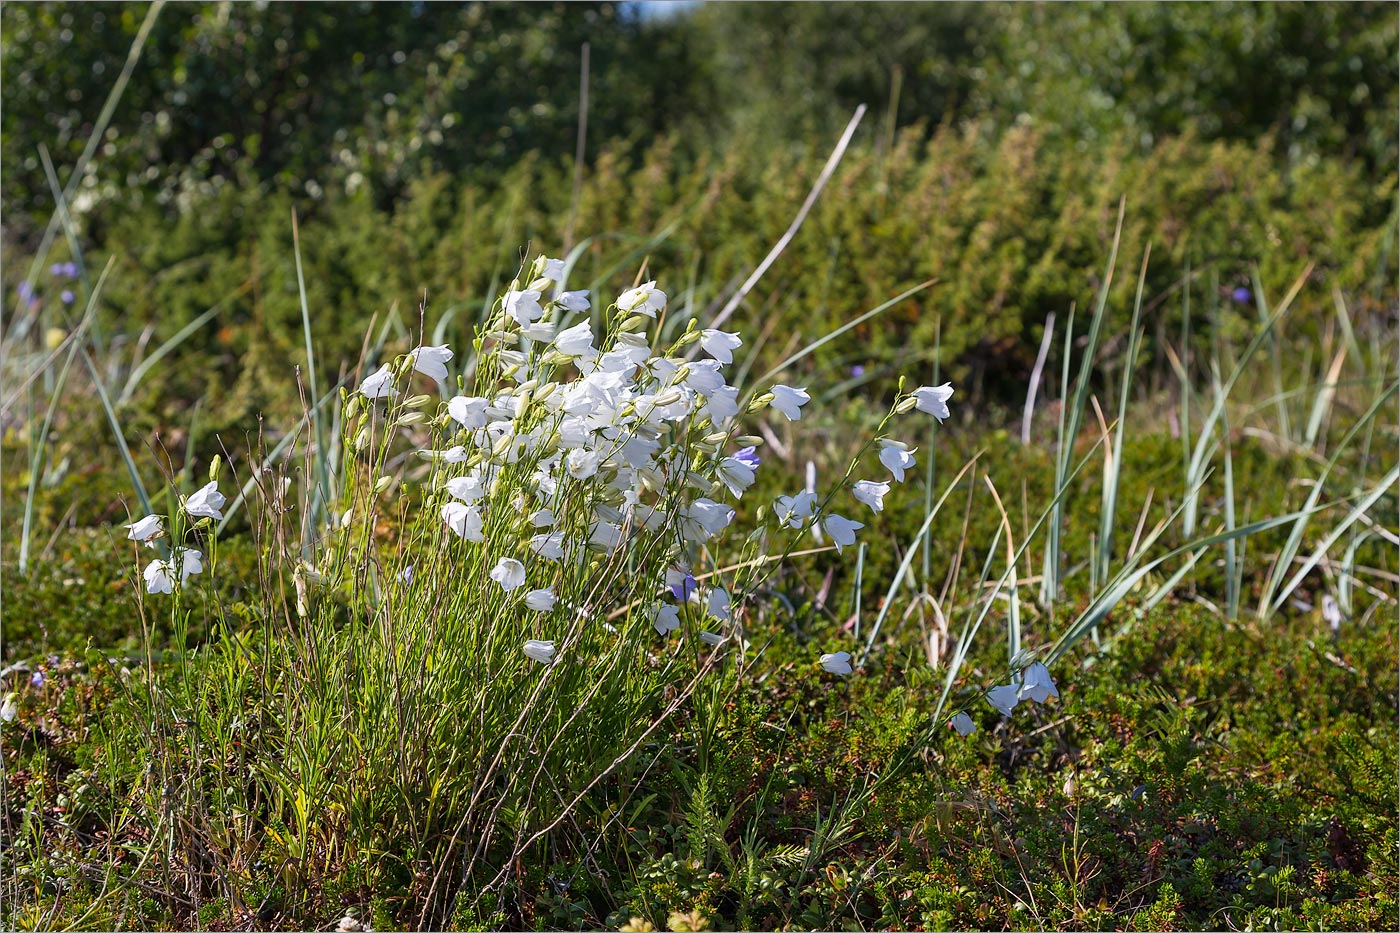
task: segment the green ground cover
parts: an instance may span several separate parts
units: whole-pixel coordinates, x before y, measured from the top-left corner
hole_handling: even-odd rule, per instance
[[[1,156],[5,159],[0,480],[0,924],[25,929],[1395,929],[1399,924],[1400,508],[1394,8],[1379,4],[959,4],[713,4],[658,20],[617,4],[297,5],[5,4]],[[734,424],[697,412],[656,435],[688,465],[635,487],[673,509],[647,547],[600,544],[550,579],[563,611],[528,612],[487,575],[500,551],[521,550],[539,481],[491,444],[464,471],[492,462],[487,544],[443,530],[449,468],[414,454],[461,442],[447,399],[510,388],[535,427],[552,390],[516,388],[501,351],[520,339],[497,300],[539,254],[567,258],[569,288],[590,289],[593,340],[645,331],[650,351],[694,352],[690,319],[743,335],[728,375],[744,404]],[[809,483],[864,527],[836,554],[830,527],[788,533],[774,506]],[[918,448],[916,464],[874,512],[844,480],[890,478],[870,445],[886,435]],[[701,577],[702,602],[678,609],[679,633],[653,629],[655,588],[679,559]],[[737,292],[796,216],[859,103],[870,105],[803,224],[752,288]],[[553,519],[582,541],[620,510],[614,491],[582,486]],[[1001,716],[985,697],[1046,661],[1060,696]],[[199,549],[205,571],[158,595],[142,576],[174,545]],[[655,277],[670,296],[658,321],[607,310],[615,295]],[[699,494],[734,505],[729,529],[701,543],[682,530]],[[214,477],[230,500],[218,522],[183,518],[182,498]],[[409,374],[402,354],[437,343],[457,349],[446,381]],[[723,484],[724,456],[751,444],[763,460],[741,499]],[[582,42],[590,42],[591,132],[575,166]],[[954,384],[948,419],[908,409],[913,387]],[[812,400],[795,423],[765,401],[774,383],[808,387]],[[356,388],[378,365],[398,366],[399,395],[375,400]],[[168,523],[155,551],[129,541],[125,525],[150,512]],[[563,661],[539,665],[518,643],[549,634]],[[720,586],[738,609],[727,623],[705,600]],[[525,357],[544,383],[558,358]]]

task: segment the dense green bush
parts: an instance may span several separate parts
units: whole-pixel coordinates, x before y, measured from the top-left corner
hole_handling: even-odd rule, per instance
[[[645,18],[629,3],[247,4],[203,2],[167,5],[160,13],[83,184],[85,208],[153,200],[170,208],[220,184],[291,191],[307,199],[368,185],[383,202],[438,171],[487,183],[532,151],[553,159],[574,153],[582,45],[590,44],[589,152],[675,132],[684,158],[727,152],[737,141],[787,153],[834,134],[858,103],[870,104],[882,139],[899,127],[978,124],[993,137],[1024,121],[1074,147],[1088,160],[1123,138],[1143,152],[1163,138],[1196,131],[1203,139],[1271,140],[1270,149],[1294,162],[1353,156],[1379,176],[1396,162],[1395,7],[1379,3],[1075,4],[958,3],[874,4],[715,3],[663,18]],[[148,11],[146,3],[6,4],[3,10],[3,154],[7,168],[4,198],[10,234],[23,236],[53,208],[37,148],[46,145],[62,175],[77,161]]]
[[[1022,393],[1047,315],[1090,306],[1111,245],[1121,197],[1128,199],[1108,327],[1112,333],[1125,328],[1144,248],[1154,248],[1146,282],[1148,338],[1176,338],[1183,301],[1172,290],[1191,266],[1196,333],[1208,341],[1211,314],[1234,336],[1258,313],[1230,296],[1258,270],[1268,298],[1276,301],[1310,262],[1317,265],[1293,312],[1302,319],[1334,316],[1333,288],[1347,293],[1359,328],[1392,302],[1393,239],[1387,233],[1393,202],[1357,168],[1332,161],[1283,169],[1271,157],[1268,144],[1206,143],[1192,136],[1164,140],[1143,156],[1127,143],[1106,144],[1093,161],[1024,127],[992,140],[949,129],[927,142],[911,130],[888,152],[861,145],[850,152],[801,231],[733,320],[768,362],[928,278],[939,283],[827,346],[812,361],[821,369],[859,364],[907,371],[930,364],[938,335],[944,369],[972,392]],[[291,235],[292,197],[228,188],[167,220],[157,207],[134,210],[84,231],[118,259],[104,296],[113,328],[132,339],[149,324],[164,339],[217,303],[218,315],[178,351],[162,385],[140,396],[153,422],[187,426],[186,399],[208,398],[200,420],[205,429],[251,429],[250,414],[285,406],[292,367],[305,362]],[[418,333],[418,308],[426,296],[426,332],[444,321],[447,338],[459,338],[476,318],[489,286],[515,273],[519,242],[560,254],[571,180],[562,160],[524,159],[488,188],[437,175],[412,183],[393,209],[380,209],[369,193],[330,196],[301,217],[301,240],[312,325],[323,372],[355,367],[371,320],[405,348]],[[605,152],[585,178],[575,225],[580,234],[611,231],[583,247],[571,282],[609,294],[631,283],[620,272],[648,255],[653,271],[675,284],[676,310],[705,318],[782,234],[814,180],[815,160],[742,150],[687,166],[663,140],[633,170],[622,156]],[[100,267],[100,250],[86,264]]]
[[[732,128],[805,138],[811,131],[835,132],[858,103],[872,104],[881,114],[895,107],[897,123],[937,123],[974,117],[1000,130],[1027,119],[1046,132],[1062,135],[1088,156],[1104,143],[1128,133],[1144,151],[1161,138],[1194,129],[1204,137],[1250,141],[1273,134],[1281,151],[1297,158],[1321,153],[1358,155],[1375,167],[1389,167],[1396,159],[1396,9],[1368,3],[995,3],[865,4],[861,3],[705,3],[694,15],[699,35],[712,46],[705,55],[719,64],[713,73]]]
[[[152,200],[168,206],[224,182],[247,188],[283,188],[314,199],[324,187],[352,188],[371,180],[382,198],[391,196],[412,179],[438,170],[488,177],[531,151],[573,153],[582,45],[591,43],[591,135],[597,140],[657,133],[660,97],[668,108],[692,109],[684,46],[629,17],[615,3],[551,4],[440,3],[240,4],[208,2],[170,5],[160,11],[84,186],[88,197],[120,204]],[[30,212],[44,218],[53,207],[36,147],[46,145],[60,168],[75,163],[146,15],[147,3],[6,5],[3,11],[5,209],[21,223]]]

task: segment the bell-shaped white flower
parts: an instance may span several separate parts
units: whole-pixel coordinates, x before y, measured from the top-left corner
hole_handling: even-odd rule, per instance
[[[570,451],[565,458],[565,471],[576,480],[586,480],[597,474],[601,457],[598,451],[584,448]]]
[[[622,542],[622,527],[613,521],[600,520],[593,523],[590,528],[589,544],[609,554],[613,553]]]
[[[1000,712],[1004,716],[1010,716],[1012,711],[1019,702],[1018,689],[1015,685],[1003,685],[992,688],[986,695],[987,702]]]
[[[440,384],[448,378],[448,372],[445,364],[453,359],[454,353],[446,344],[439,346],[421,346],[412,350],[409,354],[414,370],[434,380]]]
[[[490,573],[490,578],[499,584],[504,591],[509,592],[525,584],[526,580],[526,574],[524,566],[518,559],[504,557],[499,559],[497,563]]]
[[[581,312],[589,310],[591,306],[588,296],[588,290],[564,291],[555,298],[556,304],[571,312]]]
[[[730,524],[735,513],[732,507],[713,501],[706,497],[699,497],[683,509],[681,525],[681,533],[687,540],[702,541],[715,536]]]
[[[883,500],[890,490],[890,482],[882,481],[877,482],[861,480],[855,483],[852,490],[855,498],[860,502],[870,507],[877,514],[883,510]]]
[[[166,560],[156,559],[147,564],[143,572],[148,593],[157,594],[169,594],[173,592],[174,576],[171,566]]]
[[[534,269],[537,276],[557,283],[563,280],[566,265],[565,260],[549,258],[541,255],[535,260]]]
[[[1024,670],[1022,677],[1022,681],[1018,694],[1018,699],[1029,699],[1034,702],[1043,704],[1051,695],[1058,698],[1059,694],[1052,677],[1046,665],[1040,662],[1035,662]]]
[[[447,492],[455,498],[463,502],[470,504],[477,502],[485,497],[487,493],[481,480],[476,475],[467,475],[450,479],[443,485]]]
[[[719,479],[730,491],[736,498],[741,497],[746,489],[755,482],[755,470],[746,462],[735,457],[726,457],[721,460],[718,466],[717,473]]]
[[[553,609],[556,603],[556,598],[551,588],[546,587],[532,590],[526,594],[524,601],[527,608],[539,612],[547,612]]]
[[[655,287],[656,281],[650,281],[625,292],[618,298],[617,305],[621,311],[641,314],[652,318],[656,318],[656,313],[664,308],[667,300],[666,294]]]
[[[191,576],[203,572],[202,553],[196,549],[183,547],[176,547],[171,560],[172,565],[178,561],[180,568],[180,580],[182,584]]]
[[[711,421],[717,425],[737,415],[739,410],[737,400],[738,388],[730,386],[721,386],[709,394],[703,412],[707,414]]]
[[[544,311],[539,302],[542,293],[532,290],[526,290],[522,291],[510,290],[503,297],[504,311],[521,326],[529,325],[543,317]]]
[[[804,388],[795,388],[784,385],[774,385],[771,390],[773,396],[771,406],[779,411],[790,421],[798,421],[802,416],[801,407],[810,401],[810,396]]]
[[[540,528],[552,527],[556,520],[554,512],[550,509],[546,508],[541,508],[530,514],[528,520],[533,527]]]
[[[816,500],[815,493],[805,490],[794,496],[779,496],[774,503],[775,513],[780,523],[794,529],[801,527],[805,520],[811,517]]]
[[[584,320],[578,324],[558,332],[554,339],[554,348],[562,355],[576,359],[593,359],[598,354],[593,344],[593,335],[591,322]]]
[[[560,560],[563,556],[564,532],[554,532],[550,533],[533,535],[528,546],[540,557],[549,560]]]
[[[364,379],[359,387],[359,391],[368,398],[375,399],[396,396],[397,392],[393,384],[393,376],[388,364],[385,364]]]
[[[702,641],[713,647],[717,647],[723,644],[726,640],[725,636],[707,631],[700,631],[698,634]]]
[[[824,529],[831,537],[839,552],[846,546],[856,542],[856,531],[864,527],[863,523],[853,521],[836,514],[830,514],[822,522]]]
[[[147,543],[163,534],[163,519],[156,515],[148,515],[135,522],[126,526],[129,530],[127,539]]]
[[[654,609],[652,615],[652,624],[660,635],[665,635],[680,628],[679,607],[665,604],[658,604]]]
[[[904,482],[906,471],[915,467],[915,459],[911,450],[902,442],[890,440],[883,440],[881,444],[879,457],[880,461],[891,473],[896,482]]]
[[[737,332],[725,332],[714,329],[703,329],[699,342],[702,349],[720,363],[729,364],[733,362],[732,352],[743,344]]]
[[[551,343],[555,336],[555,327],[551,322],[541,321],[520,327],[520,336],[544,344]]]
[[[185,499],[185,509],[188,514],[197,517],[206,517],[221,521],[223,517],[221,510],[226,501],[225,496],[217,489],[217,482],[211,481]]]
[[[949,723],[950,727],[956,731],[961,736],[968,736],[977,730],[977,726],[970,716],[965,712],[960,711],[952,717]]]
[[[683,368],[676,372],[681,373],[681,384],[692,390],[708,396],[725,385],[725,379],[720,371],[721,365],[717,360],[696,360],[685,364]]]
[[[850,663],[851,655],[845,651],[823,654],[820,658],[820,664],[825,671],[840,676],[850,675],[853,669]]]
[[[706,610],[708,615],[720,621],[728,621],[731,617],[731,598],[726,590],[717,587],[711,590],[707,600]]]
[[[475,430],[485,427],[488,421],[486,410],[490,403],[486,398],[463,396],[456,396],[448,401],[448,410],[449,416],[467,430]]]
[[[557,661],[557,654],[554,642],[550,640],[527,640],[523,646],[523,651],[527,657],[537,662],[548,665],[553,664]]]
[[[915,389],[912,394],[916,400],[915,408],[932,415],[941,422],[948,417],[950,413],[947,403],[954,393],[951,383],[946,383],[936,387],[925,386]]]
[[[479,507],[456,501],[445,503],[441,511],[441,517],[449,529],[463,539],[474,542],[481,542],[485,540],[483,530],[483,521]]]

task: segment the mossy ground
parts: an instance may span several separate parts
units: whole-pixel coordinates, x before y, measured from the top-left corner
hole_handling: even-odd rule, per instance
[[[767,613],[760,633],[761,661],[729,694],[694,700],[651,749],[576,815],[582,835],[598,842],[587,854],[545,852],[515,868],[507,887],[451,919],[461,927],[594,928],[608,926],[865,929],[1393,929],[1397,921],[1396,670],[1400,655],[1395,621],[1382,613],[1344,624],[1335,636],[1316,612],[1230,622],[1198,604],[1174,599],[1139,619],[1128,604],[1106,626],[1118,635],[1101,654],[1084,647],[1056,668],[1062,698],[1007,722],[979,700],[971,704],[979,732],[935,739],[916,765],[867,804],[854,806],[855,794],[907,750],[943,687],[911,622],[891,630],[892,641],[864,673],[843,681],[821,676],[811,664],[813,650],[849,634],[849,584],[819,595],[833,561],[821,555],[799,563],[778,585],[793,607]],[[4,726],[6,859],[16,926],[146,928],[324,927],[350,912],[382,929],[411,927],[412,876],[398,890],[366,888],[354,860],[322,878],[292,878],[255,859],[234,886],[239,895],[182,904],[166,896],[123,809],[122,789],[146,766],[131,753],[125,678],[144,664],[128,546],[111,528],[65,531],[25,578],[6,565],[5,663],[24,662],[43,675],[43,686],[19,686],[19,717]],[[257,558],[246,538],[223,544],[223,593],[234,619]],[[988,472],[1034,476],[1042,454],[990,437]],[[1004,662],[1004,647],[985,643],[971,658],[964,680],[994,679]],[[872,533],[897,549],[912,531],[895,512]],[[1027,642],[1043,644],[1059,629],[1047,618],[1027,621]],[[103,891],[115,867],[150,886]],[[804,855],[821,833],[830,841],[819,864]],[[1158,446],[1149,437],[1139,446],[1147,463]],[[157,649],[176,647],[159,631],[150,634]],[[866,579],[889,578],[877,565]],[[210,636],[194,629],[191,647]]]

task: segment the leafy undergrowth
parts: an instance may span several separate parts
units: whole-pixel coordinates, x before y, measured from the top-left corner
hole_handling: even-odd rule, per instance
[[[971,707],[981,729],[970,738],[936,737],[917,764],[867,798],[860,793],[910,747],[943,683],[920,659],[888,657],[845,681],[822,676],[811,664],[811,645],[834,633],[831,622],[772,626],[762,658],[733,689],[699,692],[661,737],[575,814],[580,837],[597,839],[588,851],[534,851],[497,891],[458,900],[456,928],[861,929],[1394,929],[1397,921],[1396,698],[1397,633],[1388,623],[1344,627],[1338,637],[1312,622],[1234,627],[1199,609],[1177,606],[1151,614],[1102,655],[1084,654],[1058,669],[1062,700],[1003,723],[985,703]],[[141,673],[96,652],[44,661],[19,697],[17,720],[4,725],[6,884],[20,896],[6,922],[22,927],[145,928],[326,928],[348,915],[378,930],[410,927],[415,878],[406,871],[400,887],[365,887],[367,853],[341,853],[307,876],[278,863],[270,839],[249,854],[241,874],[197,901],[174,899],[131,815],[127,787],[149,763],[129,760],[124,681]]]

